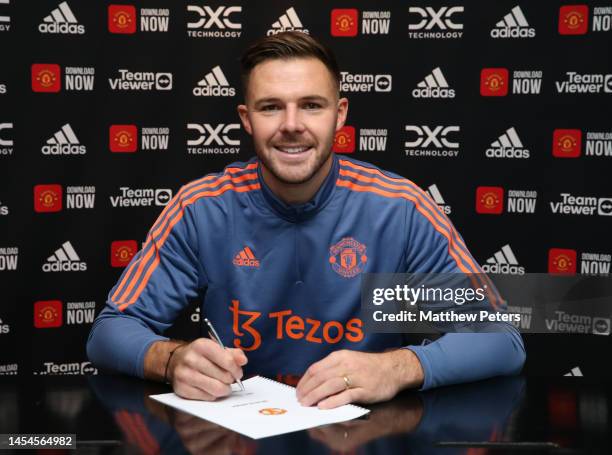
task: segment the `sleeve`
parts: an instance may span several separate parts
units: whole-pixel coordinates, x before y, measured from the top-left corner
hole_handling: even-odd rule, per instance
[[[422,390],[453,384],[474,381],[495,376],[517,374],[522,369],[526,356],[522,337],[516,328],[510,324],[500,323],[495,333],[447,333],[435,341],[428,344],[405,346],[416,354],[420,361],[425,375]],[[414,205],[409,205],[407,209],[406,226],[408,238],[406,246],[406,272],[411,273],[448,273],[485,274],[466,248],[463,240],[450,221],[424,192],[420,191],[421,196]]]
[[[197,246],[197,235],[191,206],[186,206],[180,197],[180,193],[168,204],[149,232],[144,246],[125,269],[118,282],[110,292],[105,306],[94,322],[87,344],[87,353],[90,360],[99,367],[136,376],[143,377],[143,366],[145,353],[153,342],[168,339],[162,335],[172,324],[182,309],[206,287],[207,282],[204,268],[198,259]]]

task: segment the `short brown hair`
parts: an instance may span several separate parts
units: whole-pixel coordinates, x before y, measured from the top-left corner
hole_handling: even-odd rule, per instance
[[[267,60],[278,59],[305,58],[311,57],[320,60],[326,67],[332,75],[337,88],[339,89],[341,76],[339,68],[334,54],[328,47],[306,33],[293,31],[287,31],[259,39],[248,47],[241,57],[241,74],[244,92],[246,97],[246,91],[250,74],[254,67]]]

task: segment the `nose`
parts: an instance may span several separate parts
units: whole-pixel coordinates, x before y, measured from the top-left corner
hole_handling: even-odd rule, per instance
[[[289,133],[298,133],[303,132],[305,128],[301,116],[300,111],[297,105],[290,104],[285,107],[283,120],[280,129],[282,132]]]

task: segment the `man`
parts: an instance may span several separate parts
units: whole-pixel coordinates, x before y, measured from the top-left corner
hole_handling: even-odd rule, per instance
[[[96,365],[151,379],[171,381],[176,393],[190,399],[212,400],[230,393],[230,385],[245,372],[303,374],[296,390],[301,404],[330,408],[352,402],[386,401],[405,388],[426,388],[519,372],[526,357],[520,335],[510,325],[501,333],[447,334],[429,345],[406,347],[401,334],[365,334],[359,315],[361,274],[365,272],[481,272],[451,223],[422,191],[409,181],[361,162],[339,158],[330,152],[335,132],[345,124],[349,101],[339,97],[339,70],[332,52],[304,33],[288,32],[260,40],[249,48],[241,60],[246,103],[237,108],[245,130],[253,137],[257,159],[228,166],[222,173],[208,176],[184,186],[159,217],[144,245],[110,293],[106,307],[95,321],[87,346],[89,357]],[[226,351],[213,341],[202,337],[188,344],[161,336],[191,299],[202,297],[201,312],[214,323],[224,343],[232,347]]]

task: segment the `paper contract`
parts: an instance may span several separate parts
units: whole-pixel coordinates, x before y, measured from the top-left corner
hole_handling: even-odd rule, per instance
[[[186,400],[173,393],[151,395],[152,399],[190,414],[212,422],[252,438],[257,439],[312,428],[317,426],[350,420],[367,414],[369,410],[351,404],[328,410],[321,410],[316,407],[304,407],[297,401],[295,388],[260,376],[243,381],[246,391],[241,391],[233,384],[233,393],[229,396],[213,402]]]

